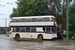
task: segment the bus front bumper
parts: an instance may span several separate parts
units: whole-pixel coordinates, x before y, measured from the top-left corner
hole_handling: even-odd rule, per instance
[[[53,37],[55,38],[51,38],[53,39],[57,39],[57,37]]]

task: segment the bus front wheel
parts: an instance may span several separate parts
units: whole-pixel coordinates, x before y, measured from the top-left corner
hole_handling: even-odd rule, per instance
[[[20,38],[19,34],[16,34],[15,38],[17,39]]]
[[[39,34],[38,39],[43,39],[43,37],[44,36],[40,35]]]

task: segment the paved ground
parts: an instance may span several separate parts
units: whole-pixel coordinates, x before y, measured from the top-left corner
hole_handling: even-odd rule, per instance
[[[35,42],[23,41],[19,41],[19,42],[15,40],[12,39],[12,38],[5,36],[7,35],[1,34],[0,35],[0,50],[74,50],[75,46],[75,40],[74,39],[70,39],[70,41],[68,45],[66,42],[66,38],[65,38],[61,40],[55,39],[57,40],[43,40],[43,42]]]

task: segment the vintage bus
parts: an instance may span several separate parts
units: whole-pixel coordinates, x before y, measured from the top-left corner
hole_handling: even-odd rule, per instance
[[[11,30],[9,35],[11,36],[9,37],[16,38],[34,38],[38,39],[36,38],[41,39],[50,39],[57,38],[57,24],[54,16],[26,16],[24,17],[13,17],[10,22],[10,24]]]

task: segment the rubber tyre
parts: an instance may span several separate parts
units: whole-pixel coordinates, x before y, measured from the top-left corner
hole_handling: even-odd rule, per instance
[[[39,34],[38,39],[42,39],[43,41],[43,37],[44,36],[40,35]]]
[[[16,39],[20,38],[19,34],[18,33],[15,37]]]

